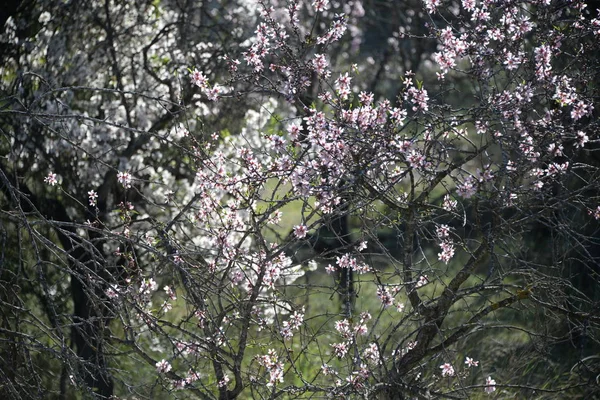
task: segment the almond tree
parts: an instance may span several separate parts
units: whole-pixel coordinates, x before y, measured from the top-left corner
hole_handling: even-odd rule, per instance
[[[257,2],[257,16],[242,8],[216,19],[214,6],[201,5],[196,13],[175,13],[177,4],[114,8],[112,3],[92,3],[90,37],[100,34],[110,68],[90,87],[52,83],[52,52],[40,67],[49,74],[27,71],[14,81],[17,89],[6,100],[4,129],[10,151],[1,169],[7,259],[17,263],[1,277],[8,293],[2,298],[7,347],[2,350],[7,394],[15,397],[49,390],[33,354],[39,348],[61,365],[61,396],[76,390],[102,398],[125,395],[228,399],[289,397],[390,398],[474,397],[500,393],[505,396],[594,396],[597,322],[598,201],[597,122],[599,19],[580,2],[427,1],[410,15],[422,23],[391,36],[392,49],[400,49],[404,40],[421,46],[411,62],[395,59],[389,49],[380,69],[353,49],[370,10],[357,3],[315,2]],[[217,44],[200,46],[196,61],[174,50],[172,57],[152,52],[152,48],[176,49],[175,42],[199,34],[189,26],[213,26],[206,41],[224,35]],[[181,56],[178,72],[167,76],[159,64]],[[100,110],[93,116],[72,108],[88,101]],[[44,315],[28,309],[32,297],[39,299]],[[389,90],[378,89],[381,82],[394,81],[387,74],[400,76]],[[570,346],[569,356],[558,360],[551,354]],[[227,30],[228,17],[239,23],[240,32]],[[138,37],[124,48],[118,38],[124,35]],[[19,57],[3,73],[19,70]],[[70,289],[72,301],[61,299]],[[145,373],[132,377],[131,368]],[[23,380],[28,372],[37,380]]]

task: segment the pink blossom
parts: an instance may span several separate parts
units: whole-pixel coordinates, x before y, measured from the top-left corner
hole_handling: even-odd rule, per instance
[[[45,183],[50,185],[51,186],[55,186],[57,183],[57,174],[50,172],[46,177],[44,180]]]
[[[222,91],[220,87],[218,85],[214,85],[214,86],[206,91],[206,93],[208,100],[213,101],[217,101],[219,96]]]
[[[519,65],[523,62],[523,60],[522,56],[518,54],[514,54],[511,52],[507,52],[504,56],[504,63],[507,67],[508,70],[512,70],[517,69]]]
[[[329,0],[315,0],[314,2],[313,0],[312,6],[314,7],[315,11],[320,12],[327,10],[329,7]]]
[[[495,385],[496,385],[496,381],[489,376],[486,379],[485,385],[486,385],[484,389],[486,393],[490,394],[496,390]]]
[[[442,250],[443,251],[438,254],[438,259],[443,262],[447,264],[455,254],[455,249],[452,241],[447,239],[448,240],[441,241],[440,246]]]
[[[170,370],[171,372],[172,367],[169,362],[168,362],[164,359],[155,364],[156,367],[158,372],[161,373],[168,373]]]
[[[295,311],[294,313],[290,318],[289,322],[292,329],[299,329],[303,323],[304,319],[304,309],[303,307],[302,312]]]
[[[279,382],[283,382],[283,376],[284,364],[278,360],[278,356],[276,350],[272,349],[269,349],[266,355],[260,356],[257,357],[257,362],[262,366],[268,371],[269,375],[269,382],[267,383],[267,387],[271,387],[275,385]]]
[[[185,381],[188,384],[190,384],[200,379],[200,375],[199,373],[194,371],[191,369],[189,369]]]
[[[357,247],[357,251],[361,252],[362,251],[366,249],[368,245],[367,242],[368,241],[362,241]]]
[[[424,0],[425,4],[427,10],[430,14],[435,12],[436,11],[438,6],[441,4],[441,0]]]
[[[106,296],[110,299],[114,299],[118,298],[119,294],[119,290],[118,287],[111,285],[105,292]]]
[[[450,212],[451,211],[453,211],[456,207],[458,203],[456,200],[451,199],[450,195],[445,195],[444,198],[442,206],[443,209]]]
[[[323,375],[327,376],[330,375],[334,375],[335,373],[335,372],[328,364],[324,364],[321,366],[321,370],[323,374]]]
[[[350,325],[348,320],[344,319],[345,320],[340,320],[335,322],[335,329],[339,332],[341,336],[345,338],[349,338],[351,336]]]
[[[470,11],[471,11],[475,8],[476,2],[475,4],[475,0],[462,0],[462,4],[465,10]]]
[[[118,172],[117,177],[118,182],[122,184],[125,188],[131,188],[131,186],[132,176],[127,172]]]
[[[426,111],[429,109],[428,102],[429,99],[427,91],[424,89],[417,89],[414,87],[410,87],[407,91],[405,95],[406,99],[411,101],[414,105],[413,107],[413,111]]]
[[[374,98],[374,94],[369,92],[364,92],[364,91],[359,93],[359,99],[361,103],[365,106],[368,106],[372,104]]]
[[[337,343],[330,345],[333,347],[335,355],[339,358],[344,358],[348,351],[348,344],[343,342],[341,343]]]
[[[347,72],[345,74],[341,75],[340,76],[336,81],[336,86],[338,94],[342,100],[347,100],[350,93],[351,93],[350,84],[350,83],[352,79]]]
[[[442,369],[442,376],[444,377],[448,376],[449,377],[454,376],[455,372],[453,366],[449,363],[444,363],[438,368]]]
[[[600,220],[600,206],[599,206],[594,210],[592,210],[588,211],[588,214],[593,216],[596,220]]]
[[[403,123],[407,116],[407,111],[403,109],[399,108],[393,108],[390,112],[390,116],[393,121],[398,125],[400,125]]]
[[[416,287],[419,288],[424,286],[429,282],[428,279],[427,275],[422,275],[424,276],[420,276],[416,284]]]
[[[461,184],[457,185],[457,194],[462,197],[467,199],[472,197],[477,191],[477,187],[472,176],[467,176],[465,179]]]
[[[591,104],[587,104],[583,101],[579,101],[573,105],[573,108],[571,112],[571,116],[573,120],[577,120],[587,115],[591,115],[592,112],[594,108]]]
[[[465,359],[465,363],[467,366],[468,367],[477,367],[479,363],[479,361],[475,361],[473,358],[467,357]]]
[[[367,334],[368,332],[367,324],[361,323],[354,327],[354,331],[356,335],[361,335],[363,336]]]
[[[192,83],[204,90],[208,88],[208,80],[206,76],[201,72],[196,69],[194,69],[192,73]]]
[[[321,77],[325,79],[329,77],[331,73],[328,68],[329,64],[327,60],[325,55],[321,54],[315,54],[314,58],[312,62],[314,68],[316,73]]]
[[[437,237],[441,239],[450,237],[449,236],[449,233],[450,229],[448,225],[442,224],[436,228],[436,231]]]
[[[297,225],[293,228],[295,236],[300,239],[305,238],[307,235],[308,230],[307,229],[306,225],[302,224],[298,225]]]
[[[226,387],[230,380],[229,376],[226,374],[225,374],[222,380],[218,382],[217,386],[220,388]]]
[[[377,365],[381,363],[379,350],[376,343],[371,343],[364,351],[362,356],[370,362]]]
[[[577,138],[578,140],[576,144],[575,143],[575,147],[579,148],[583,148],[588,141],[589,141],[589,138],[584,131],[578,131],[577,134]]]
[[[98,195],[94,190],[90,190],[88,193],[89,201],[89,205],[93,207],[97,205],[97,201]]]
[[[384,307],[387,307],[393,305],[394,300],[392,296],[389,292],[387,288],[383,287],[378,287],[377,290],[377,295],[381,301]]]

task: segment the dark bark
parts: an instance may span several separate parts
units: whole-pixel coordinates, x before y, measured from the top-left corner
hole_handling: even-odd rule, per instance
[[[0,166],[4,179],[1,189],[7,198],[18,203],[18,208],[27,213],[36,213],[44,217],[54,229],[68,259],[71,270],[71,291],[74,304],[72,333],[71,338],[82,366],[80,372],[86,385],[100,398],[110,398],[113,394],[114,384],[108,369],[108,365],[104,353],[104,343],[103,332],[110,319],[106,316],[101,304],[105,298],[104,290],[96,285],[93,290],[90,282],[86,282],[86,277],[97,275],[105,275],[92,252],[101,251],[96,247],[92,250],[77,241],[77,235],[74,228],[70,225],[65,226],[52,223],[53,221],[60,222],[72,223],[63,204],[55,200],[39,198],[20,182],[2,166]]]

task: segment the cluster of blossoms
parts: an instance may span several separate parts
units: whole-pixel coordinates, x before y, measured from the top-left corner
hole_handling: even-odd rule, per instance
[[[486,379],[485,384],[484,391],[489,394],[495,391],[496,389],[495,384],[496,386],[496,381],[489,376]]]
[[[445,377],[449,377],[454,376],[455,372],[454,368],[453,367],[450,363],[445,363],[440,366],[440,369],[442,369],[442,376]]]
[[[217,387],[222,388],[228,387],[227,386],[230,381],[230,379],[228,375],[226,373],[221,380],[217,383]]]
[[[265,266],[265,273],[263,279],[263,283],[266,287],[273,288],[277,280],[281,278],[285,270],[290,268],[289,267],[293,264],[291,259],[283,254],[282,254],[274,259],[267,262]]]
[[[183,379],[173,382],[174,388],[177,390],[181,390],[199,380],[201,376],[200,375],[199,373],[191,369],[189,369],[187,373],[187,376]]]
[[[312,4],[313,7],[316,12],[322,12],[328,9],[329,9],[329,0],[314,0]]]
[[[331,344],[332,349],[333,348],[335,356],[339,358],[344,358],[351,346],[355,343],[358,336],[365,336],[368,332],[367,323],[372,317],[367,311],[360,314],[360,320],[353,327],[347,319],[336,321],[335,326],[336,330],[344,340],[344,342]]]
[[[109,285],[109,286],[105,291],[106,296],[110,299],[113,300],[119,297],[119,295],[122,291],[120,288],[115,285]]]
[[[394,298],[392,294],[390,292],[387,287],[379,286],[377,289],[377,295],[378,297],[381,301],[384,307],[386,307],[390,306],[394,304]]]
[[[163,289],[167,295],[168,299],[164,301],[161,307],[161,309],[166,310],[164,311],[169,311],[171,310],[173,306],[173,302],[177,300],[177,298],[175,290],[169,286],[164,286]]]
[[[365,364],[360,364],[357,371],[353,371],[350,375],[346,377],[346,382],[350,384],[354,390],[358,391],[363,389],[365,381],[369,378],[370,374],[369,370]],[[339,387],[339,382],[338,385]]]
[[[363,352],[363,357],[370,363],[376,365],[380,365],[381,361],[380,355],[378,347],[376,343],[372,343],[367,346],[367,347]]]
[[[593,216],[596,220],[600,220],[600,207],[599,205],[596,209],[592,210],[588,210],[588,214]]]
[[[313,67],[318,76],[324,79],[328,79],[332,73],[329,69],[329,64],[325,55],[321,54],[315,54],[314,58],[312,62]]]
[[[468,175],[461,183],[457,185],[457,194],[462,197],[466,199],[470,198],[476,194],[478,189],[478,184],[476,179],[472,175]]]
[[[201,89],[202,92],[206,94],[207,98],[211,101],[215,101],[218,100],[218,97],[221,92],[221,88],[217,85],[210,86],[207,77],[200,71],[196,69],[192,70],[192,75],[191,79],[193,84]]]
[[[409,341],[406,345],[400,349],[400,351],[395,350],[392,352],[392,356],[394,356],[398,355],[403,356],[405,355],[412,350],[418,345],[418,341]]]
[[[164,359],[163,359],[155,364],[156,368],[159,373],[167,373],[171,371],[172,369],[172,367],[170,363]]]
[[[123,187],[127,188],[131,188],[132,181],[132,177],[130,173],[126,172],[119,171],[117,174],[117,180]]]
[[[335,42],[339,40],[347,30],[347,20],[345,15],[341,14],[336,16],[336,19],[332,23],[329,29],[326,33],[316,39],[318,44],[323,44]]]
[[[304,321],[304,315],[305,309],[304,311],[304,307],[301,312],[295,311],[289,319],[283,322],[281,330],[281,334],[284,339],[291,339],[293,336],[293,331],[299,330],[302,325]]]
[[[349,254],[345,254],[340,257],[339,256],[336,258],[336,262],[337,268],[343,272],[346,269],[350,269],[360,274],[366,273],[371,270],[367,264],[358,262],[356,258]],[[327,272],[333,272],[337,269],[329,264],[326,268]]]
[[[405,95],[405,99],[413,104],[412,110],[416,112],[416,111],[425,112],[429,110],[429,99],[428,92],[423,88],[418,89],[411,85],[406,91]]]
[[[453,211],[456,207],[458,203],[455,199],[454,201],[449,194],[445,195],[443,200],[442,207],[444,210],[449,212]]]
[[[465,40],[464,38],[455,37],[450,26],[448,26],[441,30],[440,35],[442,42],[442,47],[439,52],[435,53],[433,56],[434,61],[437,63],[442,72],[438,74],[438,79],[443,79],[450,69],[455,68],[457,59],[464,56],[470,46]]]
[[[271,387],[276,385],[278,383],[282,383],[283,381],[284,364],[280,361],[276,351],[273,349],[269,349],[267,354],[262,356],[258,356],[257,359],[258,363],[266,369],[269,375],[269,380],[266,387]]]
[[[91,190],[88,192],[89,204],[92,208],[93,207],[97,206],[98,193],[93,190]]]
[[[340,75],[338,79],[337,79],[335,83],[336,85],[337,93],[340,97],[343,100],[347,100],[351,92],[351,88],[350,84],[352,79],[347,72],[345,73]]]
[[[448,168],[453,169],[446,180],[454,182],[444,187],[454,194],[444,196],[442,209],[451,214],[459,209],[455,195],[467,200],[487,189],[500,167],[513,174],[521,172],[510,159],[503,165],[487,165],[487,151],[470,142],[466,121],[443,125],[432,121],[438,106],[420,82],[414,85],[411,71],[405,74],[403,95],[398,97],[398,104],[378,99],[374,92],[364,91],[354,95],[353,78],[347,71],[334,80],[327,56],[318,52],[326,47],[317,47],[315,56],[302,66],[310,73],[301,73],[287,60],[278,60],[276,50],[284,47],[287,37],[286,28],[275,22],[276,12],[265,7],[262,17],[268,22],[260,22],[243,56],[254,82],[271,73],[278,75],[273,84],[290,101],[311,85],[311,70],[318,76],[319,98],[326,107],[312,106],[281,134],[263,134],[263,125],[249,122],[241,135],[221,141],[215,134],[212,145],[194,146],[191,150],[201,161],[192,190],[195,200],[189,203],[194,216],[185,222],[202,232],[198,247],[202,248],[208,274],[229,285],[233,307],[240,298],[264,303],[278,298],[277,286],[296,262],[282,253],[277,256],[278,247],[264,239],[254,224],[258,220],[277,225],[283,217],[280,210],[261,212],[257,198],[267,190],[264,182],[275,179],[290,186],[294,198],[313,198],[316,217],[331,215],[345,208],[346,195],[340,188],[350,182],[357,191],[368,189],[378,199],[385,199],[408,180],[407,175],[417,171],[411,178],[420,180],[412,188],[425,188]],[[567,139],[581,149],[590,139],[583,129],[549,141],[535,130],[553,119],[530,122],[525,110],[538,94],[530,85],[518,83],[485,99],[486,105],[503,123],[476,120],[477,139],[506,143],[514,140],[519,158],[515,163],[526,164],[535,187],[541,191],[544,181],[568,172],[569,162],[557,159],[548,163],[548,157],[563,158],[570,148]],[[439,30],[440,48],[433,58],[440,68],[439,79],[468,57],[474,68],[485,76],[484,60],[497,57],[500,61],[493,64],[510,74],[517,74],[531,64],[523,46],[503,47],[501,41],[518,41],[534,28],[526,15],[509,5],[499,25],[492,29],[489,2],[463,0],[462,7],[480,27],[472,32],[447,26]],[[334,355],[341,359],[351,354],[357,358],[345,381],[356,390],[361,389],[369,376],[367,365],[379,365],[386,360],[377,343],[370,343],[362,350],[351,351],[359,336],[367,334],[370,314],[364,312],[356,324],[347,318],[336,322],[335,329],[343,340],[331,345]],[[556,46],[550,42],[534,48],[536,75],[560,106],[568,108],[572,120],[579,121],[592,113],[593,107],[566,76],[553,77],[552,56]],[[284,364],[275,350],[271,349],[255,361],[268,372],[268,388],[284,381]],[[438,260],[448,264],[456,253],[450,227],[442,224],[435,229],[439,247]],[[335,266],[329,265],[327,271],[367,273],[373,269],[349,252],[336,258]],[[470,165],[449,166],[450,152],[459,152],[464,144],[481,159],[486,167],[473,173]],[[315,41],[323,46],[339,39],[346,29],[346,16],[336,15],[328,31]],[[304,310],[295,312],[277,328],[283,340],[290,340],[304,322]],[[222,90],[218,85],[210,86],[206,74],[194,69],[190,80],[211,100],[217,100]],[[226,328],[240,320],[240,311],[226,316],[212,339],[219,346],[231,345]],[[139,302],[146,305],[159,285],[151,277],[139,282]],[[396,292],[379,282],[376,293],[385,308],[394,305]],[[183,251],[169,256],[177,269],[202,269],[187,265],[190,258]],[[212,316],[208,310],[195,310],[199,329],[209,329]],[[199,345],[180,342],[176,345],[181,355],[199,355]],[[132,175],[127,172],[119,172],[116,179],[124,188],[132,188]],[[315,0],[312,4],[314,11],[325,15],[330,8],[328,0]],[[292,227],[295,239],[306,239],[309,228],[303,223]],[[254,310],[259,330],[268,329],[270,319]],[[410,137],[410,123],[425,118],[424,129]],[[409,207],[416,195],[409,200],[396,193],[389,202]],[[456,376],[453,364],[445,363],[440,366],[442,377]],[[158,372],[164,374],[171,371],[171,365],[164,359],[155,365]],[[441,0],[425,0],[426,9],[433,14],[440,6]],[[198,379],[197,373],[190,372],[187,378],[175,384],[182,388]],[[292,25],[297,23],[299,5],[291,4],[289,15]],[[497,45],[479,53],[478,37]],[[427,275],[420,275],[414,284],[418,289],[430,283]],[[98,194],[92,190],[88,192],[89,206],[97,206]],[[485,388],[486,393],[494,392],[496,382],[488,376]],[[175,289],[165,285],[164,290],[171,302],[176,300]],[[119,289],[111,287],[105,292],[109,298],[119,297]],[[43,181],[53,186],[57,183],[56,174],[51,173]],[[232,73],[238,72],[239,60],[228,59]],[[225,374],[218,383],[219,388],[226,388],[230,378]],[[324,375],[338,375],[326,363],[322,369]],[[411,342],[401,352],[404,356],[419,343]],[[467,368],[478,366],[478,362],[466,357]],[[498,134],[488,139],[487,131],[498,128]],[[600,207],[589,212],[600,219]],[[172,304],[166,300],[162,308],[168,310]],[[405,305],[398,303],[397,310],[402,313]],[[181,135],[194,139],[186,129]],[[252,121],[255,116],[248,112],[247,120]],[[167,199],[177,201],[170,191]],[[267,114],[275,115],[276,105]],[[361,186],[361,178],[369,183]]]
[[[139,287],[135,296],[137,301],[141,305],[150,305],[152,295],[157,291],[158,287],[158,283],[152,278],[143,278],[139,284]]]
[[[420,276],[416,283],[415,287],[418,288],[422,287],[428,284],[429,282],[428,276],[427,275],[424,275]]]
[[[439,244],[442,250],[438,255],[438,259],[443,262],[447,264],[451,260],[454,255],[455,251],[454,244],[450,236],[450,229],[447,225],[443,224],[436,227],[436,233],[438,238],[441,242]]]
[[[453,377],[456,372],[452,364],[448,363],[443,364],[438,367],[442,370],[441,373],[442,377]],[[485,382],[484,391],[489,394],[496,390],[495,386],[497,382],[490,377],[492,376],[488,376]],[[479,361],[476,361],[469,357],[465,357],[465,364],[467,368],[476,367],[479,365]]]

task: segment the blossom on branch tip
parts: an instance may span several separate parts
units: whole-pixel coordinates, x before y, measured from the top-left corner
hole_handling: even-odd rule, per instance
[[[301,224],[299,225],[297,225],[293,228],[295,236],[300,239],[305,238],[307,235],[308,230],[306,226],[307,225]]]
[[[367,246],[367,241],[362,241],[357,247],[357,249],[360,253],[361,251],[366,249],[368,245]]]
[[[343,342],[341,343],[337,343],[330,345],[333,347],[335,355],[339,358],[344,358],[348,351],[348,347],[347,343]]]
[[[427,275],[422,275],[424,276],[420,276],[416,284],[416,288],[419,288],[424,286],[429,282],[428,279]]]
[[[453,366],[449,363],[444,363],[438,368],[442,369],[442,375],[443,377],[450,376],[448,377],[454,376],[455,372]]]
[[[225,374],[222,380],[218,382],[217,386],[220,388],[226,387],[230,380],[229,376]]]
[[[328,364],[324,364],[321,366],[321,370],[323,374],[323,375],[327,376],[328,375],[332,375],[336,374],[335,370],[333,370]]]
[[[438,259],[446,264],[451,260],[455,253],[455,249],[452,241],[448,239],[444,239],[440,244],[440,246],[442,250],[442,252],[438,253]]]
[[[473,358],[467,357],[465,359],[465,363],[467,366],[468,367],[477,367],[479,363],[479,361],[475,361]]]
[[[315,11],[320,12],[327,10],[329,7],[329,0],[315,0],[314,2],[313,0],[312,6],[314,7]]]
[[[578,131],[577,134],[577,138],[578,140],[576,144],[575,145],[576,148],[583,148],[588,141],[589,141],[589,138],[584,131]]]
[[[51,185],[49,186],[54,186],[58,183],[57,178],[57,174],[50,172],[46,177],[44,180],[45,183]]]
[[[486,393],[490,394],[496,390],[495,385],[496,385],[496,381],[489,376],[486,379],[485,385],[486,385],[484,389]]]
[[[94,190],[90,190],[88,193],[89,201],[89,205],[93,207],[97,205],[97,201],[98,195]]]
[[[441,239],[450,237],[449,236],[450,229],[448,225],[442,224],[436,228],[436,235]]]
[[[203,90],[207,89],[208,87],[208,80],[206,76],[200,71],[199,71],[195,68],[192,73],[192,83],[197,86]]]
[[[127,172],[118,172],[117,177],[118,182],[123,185],[123,187],[127,188],[131,188],[131,186],[132,176]]]
[[[325,78],[329,78],[329,77],[331,73],[328,68],[329,64],[327,60],[325,55],[321,54],[315,54],[312,64],[315,71],[320,77]]]
[[[156,367],[158,372],[161,373],[168,373],[170,370],[171,372],[172,367],[169,362],[168,362],[164,359],[155,364]]]

